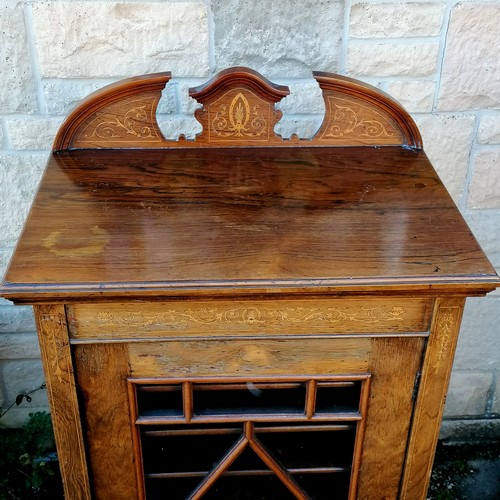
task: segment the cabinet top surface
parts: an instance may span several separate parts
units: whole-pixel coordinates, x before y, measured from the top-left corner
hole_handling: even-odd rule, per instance
[[[422,150],[393,147],[302,147],[272,148],[231,148],[140,150],[85,150],[53,153],[1,290],[4,296],[29,302],[57,296],[72,299],[92,296],[121,297],[228,292],[312,291],[325,292],[395,290],[435,289],[483,293],[496,287],[499,280]]]

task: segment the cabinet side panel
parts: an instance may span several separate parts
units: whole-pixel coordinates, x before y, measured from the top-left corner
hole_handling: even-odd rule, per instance
[[[431,474],[434,457],[453,361],[463,309],[465,298],[452,298],[438,299],[432,325],[422,371],[422,375],[416,404],[416,408],[409,441],[405,471],[402,484],[401,499],[414,500],[425,499]]]
[[[88,473],[82,429],[67,327],[65,313],[63,305],[41,305],[34,308],[50,406],[55,438],[65,494],[65,498],[79,500],[87,500],[91,498]]]
[[[102,344],[98,345],[81,345],[74,347],[74,353],[78,382],[85,409],[86,432],[95,498],[104,500],[113,499],[132,499],[138,496],[134,458],[134,454],[127,388],[128,360],[126,346],[122,344]]]
[[[407,441],[413,408],[412,394],[416,375],[420,367],[425,342],[424,338],[396,338],[392,339],[373,339],[369,370],[372,375],[370,395],[361,463],[361,471],[358,498],[367,500],[397,498],[404,462]]]

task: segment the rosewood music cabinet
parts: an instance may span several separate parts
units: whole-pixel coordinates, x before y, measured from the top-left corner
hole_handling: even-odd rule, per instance
[[[70,115],[60,129],[41,184],[1,290],[3,297],[34,306],[66,499],[213,499],[425,499],[465,297],[488,294],[500,282],[424,153],[418,128],[402,107],[382,92],[353,79],[315,72],[326,106],[324,121],[312,140],[283,139],[273,131],[282,114],[274,106],[290,92],[246,68],[231,68],[189,94],[202,105],[195,113],[204,130],[194,139],[165,140],[156,122],[156,107],[169,72],[128,79],[92,94]]]

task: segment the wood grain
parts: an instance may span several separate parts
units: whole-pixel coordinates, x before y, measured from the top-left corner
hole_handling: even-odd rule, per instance
[[[34,308],[47,389],[56,444],[63,483],[65,498],[79,500],[90,500],[91,495],[84,440],[82,429],[71,354],[65,316],[64,307],[55,305],[42,305]]]
[[[53,151],[82,148],[139,147],[144,148],[157,147],[165,140],[157,124],[156,113],[157,106],[163,89],[172,76],[167,72],[129,78],[107,86],[93,93],[83,100],[67,118],[61,126],[53,144]]]
[[[202,108],[196,110],[195,116],[202,126],[202,132],[197,136],[195,141],[190,141],[186,143],[193,146],[259,146],[279,145],[283,144],[282,138],[274,133],[274,128],[282,115],[281,111],[275,109],[275,103],[290,93],[288,87],[275,85],[256,72],[247,68],[235,67],[221,72],[208,82],[202,86],[190,89],[189,95],[201,104]]]
[[[409,441],[408,454],[402,485],[401,500],[425,500],[429,482],[439,433],[439,426],[435,422],[441,422],[452,366],[464,304],[464,298],[438,299],[427,348],[428,353],[425,358],[412,426],[412,430]]]
[[[257,376],[303,374],[338,374],[366,372],[371,343],[371,339],[313,339],[307,342],[300,340],[259,340],[258,342],[249,340],[209,341],[134,343],[129,344],[130,367],[133,377],[186,377]]]
[[[132,296],[190,294],[194,290],[208,294],[230,293],[232,297],[240,293],[388,293],[391,286],[398,292],[413,290],[432,292],[483,293],[494,288],[500,281],[423,153],[395,148],[301,148],[215,149],[150,151],[146,163],[142,151],[83,151],[52,156],[6,278],[3,293],[10,298],[32,300],[58,297],[67,300],[88,300],[91,295],[128,299]]]
[[[313,72],[314,76],[323,92],[326,110],[322,126],[312,140],[300,140],[296,137],[286,141],[273,130],[283,114],[275,108],[275,104],[290,93],[288,87],[274,84],[252,69],[244,67],[233,67],[222,71],[208,82],[190,90],[189,94],[203,106],[194,113],[202,126],[202,132],[193,140],[186,140],[183,136],[179,141],[165,140],[157,124],[156,109],[162,90],[171,77],[170,73],[159,73],[126,79],[108,86],[94,93],[82,102],[63,124],[54,143],[53,150],[58,151],[67,149],[137,147],[144,148],[246,146],[274,146],[286,147],[300,144],[312,146],[405,145],[421,150],[422,142],[418,130],[410,115],[395,101],[381,91],[363,82],[331,73]]]
[[[68,319],[72,339],[100,339],[178,337],[248,336],[293,335],[376,333],[383,335],[397,333],[411,333],[428,331],[433,301],[428,299],[337,299],[250,301],[178,301],[138,304],[130,303],[78,304],[68,307]]]
[[[326,109],[325,118],[313,141],[323,144],[334,145],[404,145],[418,149],[422,149],[422,139],[416,124],[408,113],[399,103],[377,88],[354,79],[339,75],[314,71],[314,76],[322,90]]]
[[[371,381],[370,394],[361,462],[358,500],[386,499],[398,499],[398,491],[404,464],[406,446],[413,408],[412,395],[416,374],[420,367],[425,340],[421,338],[400,338],[396,339],[373,339],[369,367],[369,371],[372,375]]]
[[[74,354],[78,380],[84,408],[84,419],[86,430],[86,441],[89,453],[95,499],[130,499],[137,498],[138,493],[131,423],[127,388],[128,360],[126,346],[113,344],[115,345],[85,345],[74,347]]]

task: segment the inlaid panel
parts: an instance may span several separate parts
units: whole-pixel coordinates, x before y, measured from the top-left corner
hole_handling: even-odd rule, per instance
[[[131,303],[77,304],[67,308],[72,339],[98,339],[174,337],[237,336],[339,334],[373,333],[383,334],[426,332],[428,330],[433,299],[422,299],[395,298],[391,299],[307,300],[241,301]]]

